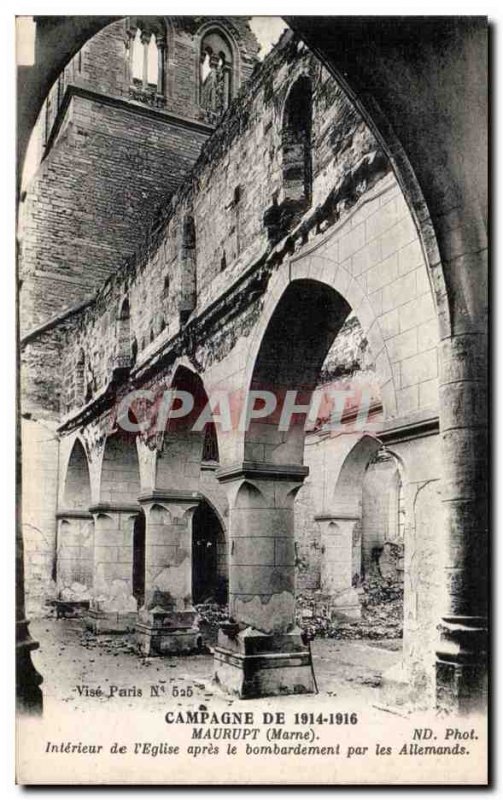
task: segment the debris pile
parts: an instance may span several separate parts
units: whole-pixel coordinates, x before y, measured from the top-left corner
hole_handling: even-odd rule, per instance
[[[91,591],[83,584],[74,581],[70,586],[63,587],[59,592],[59,599],[68,602],[78,602],[91,600]]]
[[[211,644],[216,643],[220,624],[228,620],[228,606],[215,603],[203,603],[195,606],[199,616],[199,626],[204,638],[207,643]]]
[[[403,632],[403,583],[376,576],[364,581],[361,586],[361,619],[352,621],[337,620],[335,611],[331,608],[330,599],[319,592],[308,595],[301,594],[297,598],[297,623],[304,631],[306,638],[311,639],[317,637],[352,640],[365,639],[381,640],[402,638]]]
[[[127,582],[122,580],[113,580],[110,585],[104,585],[94,592],[93,603],[94,608],[108,611],[123,612],[137,612],[137,602],[134,596],[130,594],[130,588]]]

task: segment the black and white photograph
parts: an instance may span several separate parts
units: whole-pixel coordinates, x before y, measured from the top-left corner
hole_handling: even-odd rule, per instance
[[[378,16],[260,16],[238,3],[234,15],[172,15],[164,15],[19,15],[15,18],[17,79],[16,305],[17,309],[16,782],[25,785],[487,785],[488,775],[489,440],[488,425],[488,147],[489,21],[487,16]]]

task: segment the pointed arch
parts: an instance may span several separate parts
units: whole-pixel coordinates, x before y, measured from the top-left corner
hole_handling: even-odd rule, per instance
[[[193,489],[197,488],[200,478],[201,467],[205,454],[212,456],[211,461],[216,462],[219,452],[218,433],[209,410],[209,399],[202,378],[185,364],[179,364],[174,373],[170,388],[186,395],[192,404],[191,410],[181,418],[172,417],[167,419],[162,436],[162,444],[156,463],[156,484],[158,488],[171,489],[175,487],[186,488],[190,485]]]
[[[130,82],[130,93],[135,99],[143,101],[152,101],[164,96],[166,81],[166,72],[167,34],[165,20],[161,17],[144,16],[146,17],[130,17],[127,31],[128,37],[127,45]]]
[[[197,82],[199,104],[211,115],[217,117],[224,113],[237,92],[239,84],[239,51],[230,33],[219,25],[210,23],[199,30],[199,60]]]
[[[311,144],[312,116],[312,91],[311,82],[308,76],[303,75],[298,78],[290,89],[283,110],[282,133],[282,160],[284,200],[306,206],[311,202],[312,186],[312,167]]]
[[[302,279],[289,282],[275,307],[263,334],[254,362],[248,391],[265,391],[273,393],[277,401],[276,410],[267,417],[252,420],[245,433],[244,446],[245,459],[266,461],[272,463],[303,464],[305,414],[294,414],[286,425],[284,430],[280,430],[280,414],[288,392],[296,392],[295,403],[308,405],[319,379],[322,365],[334,339],[350,312],[350,306],[342,296],[327,284],[311,279]],[[258,449],[263,457],[257,459]]]
[[[119,308],[117,323],[117,352],[116,367],[121,368],[130,368],[132,359],[132,350],[130,320],[130,309],[129,298],[125,297]]]
[[[208,599],[221,603],[226,603],[228,594],[228,544],[224,526],[220,516],[211,502],[204,496],[192,516],[192,582],[193,602],[198,603],[203,602]]]
[[[91,504],[91,489],[89,465],[87,455],[81,440],[77,438],[72,448],[66,472],[63,497],[63,504],[65,509],[76,510],[87,510]]]
[[[135,436],[118,427],[117,431],[107,437],[102,462],[99,498],[101,502],[115,504],[136,504],[140,493],[140,475],[138,455]]]

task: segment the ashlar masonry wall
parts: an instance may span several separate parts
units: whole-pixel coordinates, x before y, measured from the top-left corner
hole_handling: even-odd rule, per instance
[[[165,221],[159,221],[157,233],[152,230],[137,258],[109,278],[94,303],[76,320],[72,340],[76,349],[67,349],[68,373],[72,372],[76,350],[81,347],[88,353],[88,369],[96,378],[95,393],[106,383],[110,372],[110,355],[116,348],[116,317],[121,301],[128,295],[130,305],[131,331],[138,369],[180,333],[187,319],[187,285],[197,287],[191,318],[206,313],[247,270],[261,260],[272,249],[263,219],[275,196],[282,204],[281,131],[283,102],[298,77],[308,75],[313,85],[312,202],[306,214],[311,216],[337,186],[362,169],[362,181],[372,180],[372,164],[378,160],[376,142],[334,82],[311,55],[291,37],[285,37],[284,43],[266,59],[257,74],[242,92],[204,148],[190,181],[183,185],[164,212]],[[192,220],[193,250],[190,258],[186,258],[187,219]]]

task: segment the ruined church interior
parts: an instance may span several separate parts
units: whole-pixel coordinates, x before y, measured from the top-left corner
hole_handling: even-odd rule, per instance
[[[414,28],[415,48],[398,48],[354,17],[336,24],[305,16],[282,19],[277,39],[265,55],[251,17],[136,17],[75,19],[63,38],[53,17],[37,21],[37,78],[21,71],[30,107],[21,105],[21,159],[18,224],[21,472],[19,646],[22,703],[36,707],[50,678],[49,651],[64,659],[65,626],[71,626],[76,660],[105,643],[138,664],[184,658],[225,694],[241,698],[314,693],[327,685],[326,671],[349,662],[345,685],[358,693],[358,664],[366,663],[376,701],[389,708],[470,710],[485,703],[487,611],[487,292],[482,69],[486,30],[475,22],[438,20],[439,31]],[[157,422],[166,390],[193,399],[189,414]],[[470,65],[465,82],[466,103],[448,99],[446,87],[459,73],[461,61]],[[445,47],[444,72],[433,87],[424,79],[427,59]],[[247,426],[236,423],[250,397],[267,398],[273,393],[279,409],[248,405]],[[431,112],[431,144],[413,99],[421,94]],[[453,151],[461,130],[468,139],[462,164]],[[277,420],[294,392],[287,426]],[[470,126],[459,123],[460,108],[474,117]],[[308,412],[314,396],[323,398],[315,412]],[[401,36],[413,35],[403,18]],[[357,56],[365,44],[368,64]]]

